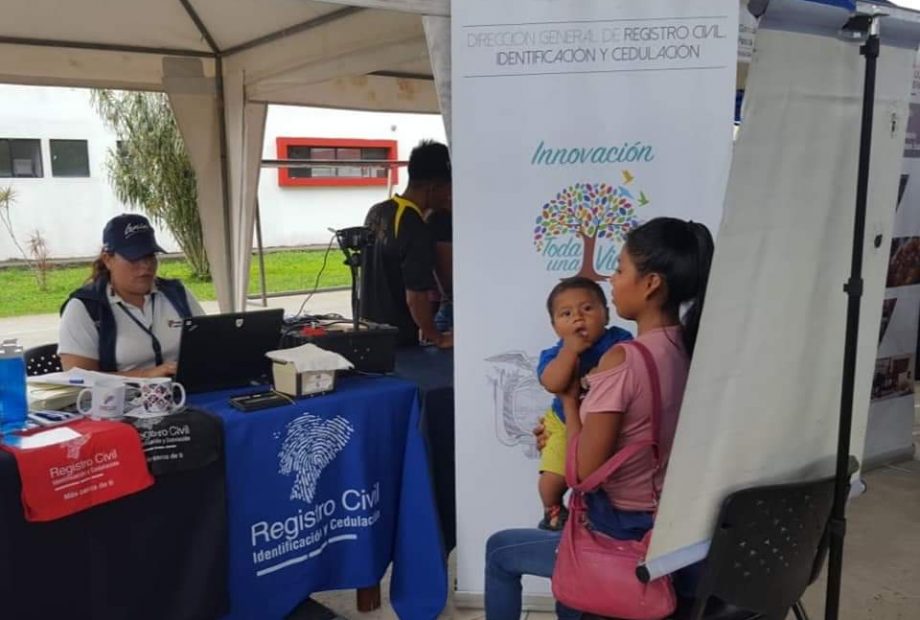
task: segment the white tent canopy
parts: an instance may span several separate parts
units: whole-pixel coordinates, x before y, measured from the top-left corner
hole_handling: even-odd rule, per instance
[[[102,0],[2,0],[0,31],[0,82],[24,84],[164,91],[168,94],[197,174],[199,203],[205,242],[222,310],[242,310],[245,304],[266,106],[270,103],[395,112],[444,113],[445,126],[450,137],[450,0]],[[879,1],[889,15],[916,20],[916,15]],[[824,3],[847,4],[855,0],[800,0],[798,4]],[[868,10],[874,3],[858,1],[849,8]]]
[[[163,91],[168,94],[197,175],[199,204],[206,248],[222,310],[243,309],[245,304],[266,105],[272,103],[383,111],[435,113],[440,112],[422,15],[447,16],[449,0],[363,0],[318,2],[306,0],[76,0],[2,0],[4,18],[0,24],[0,82],[40,85]]]

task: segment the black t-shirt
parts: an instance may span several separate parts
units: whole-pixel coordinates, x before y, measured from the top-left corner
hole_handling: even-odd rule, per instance
[[[448,211],[434,210],[428,217],[427,222],[435,243],[452,243],[452,214]]]
[[[367,214],[365,225],[371,230],[372,240],[371,246],[364,252],[361,288],[363,318],[397,327],[400,331],[400,344],[418,344],[418,327],[413,320],[406,301],[406,291],[427,291],[436,289],[434,274],[434,243],[431,232],[416,207],[410,203],[401,205],[395,200],[391,199],[373,206]]]
[[[434,210],[428,214],[426,221],[436,247],[441,243],[452,244],[452,211]],[[443,304],[451,296],[451,292],[442,281],[441,286],[441,303]]]

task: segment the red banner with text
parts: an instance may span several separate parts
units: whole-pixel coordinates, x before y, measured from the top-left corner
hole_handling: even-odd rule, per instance
[[[3,449],[13,454],[16,459],[22,485],[22,499],[26,520],[36,522],[55,520],[140,491],[152,485],[154,480],[149,471],[137,431],[130,425],[117,422],[83,420],[72,424],[23,436],[20,447],[2,445]],[[54,435],[48,438],[60,440],[42,446],[42,433]]]

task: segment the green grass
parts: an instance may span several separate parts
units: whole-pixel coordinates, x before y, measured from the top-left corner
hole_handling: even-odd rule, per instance
[[[47,274],[47,290],[40,291],[34,273],[24,267],[0,268],[0,317],[7,317],[36,314],[56,313],[71,291],[82,285],[90,274],[90,265],[54,266]],[[312,290],[323,262],[325,250],[271,252],[265,255],[266,284],[268,293],[301,290]],[[190,268],[182,259],[161,260],[158,276],[181,279],[199,300],[216,300],[213,283],[192,280]],[[350,276],[342,255],[337,248],[329,253],[327,264],[319,283],[320,290],[350,285]],[[251,266],[249,290],[251,294],[258,294],[260,286],[257,257],[253,257]]]

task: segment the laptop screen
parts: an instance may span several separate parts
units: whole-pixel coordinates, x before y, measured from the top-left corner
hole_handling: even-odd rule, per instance
[[[271,362],[264,356],[267,352],[279,348],[283,315],[283,309],[270,309],[250,312],[198,316],[185,319],[183,323],[176,381],[182,384],[188,393],[196,393],[270,383]]]

